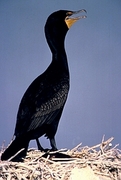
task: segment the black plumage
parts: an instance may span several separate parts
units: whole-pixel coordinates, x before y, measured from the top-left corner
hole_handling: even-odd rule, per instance
[[[44,73],[37,77],[28,88],[23,97],[20,104],[17,116],[17,120],[14,134],[15,138],[5,151],[3,153],[1,157],[2,160],[6,160],[10,158],[13,161],[20,161],[21,158],[25,156],[27,151],[30,139],[36,139],[39,150],[44,150],[40,144],[38,138],[43,135],[44,135],[50,140],[50,144],[53,150],[57,150],[55,139],[55,136],[60,118],[67,98],[69,89],[69,71],[68,67],[67,58],[64,46],[64,42],[65,36],[70,26],[76,21],[82,17],[70,18],[75,12],[63,10],[61,10],[51,14],[48,18],[45,27],[45,33],[47,41],[52,53],[52,61],[51,63]],[[18,155],[14,154],[23,149]],[[16,157],[11,158],[14,155]],[[80,11],[85,11],[84,9]]]

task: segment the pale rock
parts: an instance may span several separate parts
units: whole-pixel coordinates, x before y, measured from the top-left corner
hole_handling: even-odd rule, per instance
[[[75,167],[71,172],[71,175],[69,180],[99,180],[99,179],[94,173],[92,169],[88,166],[84,168],[79,168]]]

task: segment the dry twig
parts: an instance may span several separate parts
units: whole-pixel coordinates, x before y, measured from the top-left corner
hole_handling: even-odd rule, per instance
[[[71,156],[71,158],[58,158],[52,157],[53,152],[45,158],[43,156],[44,153],[34,149],[32,150],[28,150],[27,156],[26,157],[23,162],[18,163],[16,162],[4,161],[0,161],[0,180],[36,180],[34,179],[39,180],[39,179],[46,180],[68,180],[70,176],[72,169],[76,167],[81,168],[86,167],[87,165],[91,167],[95,174],[100,175],[104,177],[109,177],[113,180],[120,180],[121,174],[121,150],[115,148],[118,146],[112,147],[111,141],[112,143],[113,138],[111,138],[106,141],[105,141],[103,136],[102,142],[99,144],[95,146],[90,147],[86,146],[87,147],[81,147],[81,144],[80,144],[71,150],[66,151],[64,150],[66,149],[57,151],[57,152],[65,154]]]

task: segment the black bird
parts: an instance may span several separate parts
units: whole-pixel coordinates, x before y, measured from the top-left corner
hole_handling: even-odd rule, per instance
[[[39,150],[44,150],[40,144],[38,138],[44,135],[50,140],[50,144],[54,152],[57,148],[55,140],[55,136],[60,118],[67,98],[69,89],[69,71],[66,54],[64,46],[65,35],[72,24],[81,18],[85,18],[86,16],[73,17],[73,15],[82,12],[86,12],[85,10],[81,10],[74,12],[75,11],[60,10],[53,13],[49,16],[45,25],[45,34],[47,41],[52,53],[52,61],[48,68],[46,69],[44,73],[37,77],[28,88],[23,97],[20,104],[17,116],[17,120],[14,134],[15,138],[5,151],[3,153],[0,160],[6,160],[11,159],[11,161],[20,161],[22,157],[26,157],[27,148],[28,150],[29,140],[36,139]]]

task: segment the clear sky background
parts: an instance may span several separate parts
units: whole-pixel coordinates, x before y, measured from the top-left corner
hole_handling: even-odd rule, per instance
[[[82,142],[85,145],[91,146],[100,143],[103,136],[105,134],[106,139],[113,136],[116,139],[113,141],[114,145],[119,143],[121,149],[121,0],[50,0],[0,0],[0,147],[5,139],[5,145],[8,145],[13,135],[16,121],[16,117],[20,101],[25,91],[32,81],[47,68],[51,61],[51,54],[45,39],[44,32],[44,25],[48,16],[53,12],[62,9],[75,10],[86,9],[88,17],[75,23],[68,32],[65,43],[71,78],[71,86],[67,102],[61,118],[56,138],[58,148],[72,148]],[[41,142],[44,147],[48,147],[48,140],[42,137]],[[36,147],[36,146],[33,140],[29,146]]]

